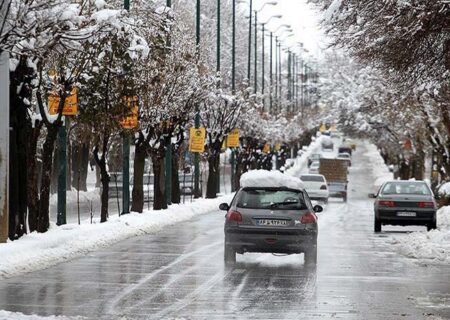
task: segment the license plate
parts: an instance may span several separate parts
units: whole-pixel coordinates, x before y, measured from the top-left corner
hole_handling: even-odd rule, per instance
[[[397,216],[406,217],[416,217],[416,212],[397,212]]]
[[[281,220],[263,219],[258,219],[257,221],[257,225],[264,226],[286,226],[288,225],[288,221],[286,220]]]

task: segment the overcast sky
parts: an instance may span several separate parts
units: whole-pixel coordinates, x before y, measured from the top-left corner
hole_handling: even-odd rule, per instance
[[[293,46],[299,42],[303,42],[305,47],[314,55],[317,55],[320,51],[320,47],[324,47],[323,43],[325,38],[319,27],[320,17],[320,13],[313,8],[312,5],[307,4],[305,0],[277,0],[278,4],[275,6],[265,6],[262,12],[260,13],[261,21],[266,21],[270,16],[279,14],[283,15],[282,19],[272,19],[268,27],[273,30],[277,28],[281,24],[290,24],[294,31],[294,37],[288,38],[284,41],[288,46]],[[270,2],[263,0],[254,0],[256,9],[260,8],[264,2]]]

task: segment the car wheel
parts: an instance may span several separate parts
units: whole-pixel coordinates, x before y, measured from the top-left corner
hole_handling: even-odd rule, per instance
[[[225,244],[224,251],[224,261],[226,265],[234,265],[236,262],[236,252],[233,247],[229,246]]]
[[[375,217],[374,226],[374,232],[377,232],[375,233],[381,232],[382,226],[381,227],[381,222],[377,219]]]
[[[328,198],[326,198],[323,200],[324,204],[328,204]]]
[[[427,225],[427,231],[430,231],[437,228],[436,223],[437,222],[433,222],[433,223]]]
[[[304,261],[306,266],[316,266],[317,264],[317,246],[313,246],[315,247],[309,248],[304,252]]]
[[[347,200],[347,196],[346,194],[343,198],[343,200],[346,204]]]

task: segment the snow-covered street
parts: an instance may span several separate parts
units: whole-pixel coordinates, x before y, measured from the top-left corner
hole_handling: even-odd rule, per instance
[[[414,237],[409,231],[426,231],[421,227],[386,227],[381,234],[373,234],[373,201],[367,198],[374,181],[373,170],[367,170],[371,148],[360,142],[353,159],[354,164],[350,169],[350,179],[348,204],[334,198],[319,218],[319,254],[317,270],[304,268],[302,255],[280,256],[269,254],[253,254],[239,255],[235,268],[225,268],[223,260],[223,212],[215,211],[164,227],[159,232],[128,239],[80,258],[38,271],[0,281],[0,310],[0,319],[40,319],[24,315],[79,317],[90,319],[372,319],[445,319],[450,317],[450,267],[442,263],[428,263],[403,255],[398,243]]]

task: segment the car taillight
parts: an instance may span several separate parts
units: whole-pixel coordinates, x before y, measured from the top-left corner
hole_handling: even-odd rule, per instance
[[[418,207],[423,208],[434,208],[434,203],[432,202],[418,202]]]
[[[378,200],[378,206],[387,207],[393,207],[395,206],[395,202],[393,201],[380,200],[379,202]]]
[[[301,223],[304,224],[308,224],[315,223],[317,222],[317,218],[315,214],[311,213],[305,213],[301,218]]]
[[[242,220],[242,216],[239,212],[235,211],[229,211],[226,216],[226,217],[228,221],[232,221],[241,222]]]
[[[322,185],[320,188],[320,190],[326,190],[327,188],[327,186],[326,185]]]

